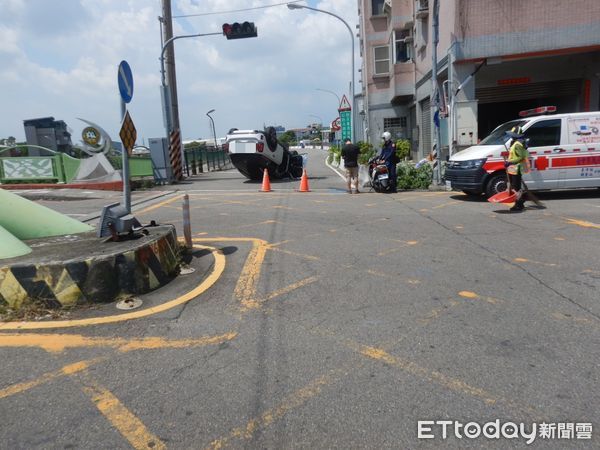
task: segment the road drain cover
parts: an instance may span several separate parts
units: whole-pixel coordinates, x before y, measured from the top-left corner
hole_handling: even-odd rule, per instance
[[[142,301],[142,300],[136,297],[132,297],[118,302],[116,305],[116,308],[122,310],[129,310],[137,308],[141,306],[143,302]]]

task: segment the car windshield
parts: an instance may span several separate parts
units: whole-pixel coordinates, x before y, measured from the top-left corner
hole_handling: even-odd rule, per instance
[[[479,145],[504,145],[508,138],[506,132],[513,128],[515,126],[522,126],[527,122],[524,120],[517,120],[505,123],[496,128],[493,132],[480,142]]]

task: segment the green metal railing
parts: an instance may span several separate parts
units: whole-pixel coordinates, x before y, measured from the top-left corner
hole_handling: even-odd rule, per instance
[[[21,146],[8,147],[0,149],[0,183],[25,183],[47,181],[45,182],[68,183],[73,180],[80,165],[80,160],[60,152],[56,152],[47,148],[33,145],[25,145]],[[10,150],[15,150],[24,153],[28,153],[27,147],[39,148],[50,154],[46,156],[2,156]]]
[[[187,174],[193,175],[207,171],[212,171],[223,170],[233,168],[229,155],[229,154],[222,149],[210,149],[200,145],[198,146],[190,146],[186,148],[184,152],[185,158],[185,163]]]

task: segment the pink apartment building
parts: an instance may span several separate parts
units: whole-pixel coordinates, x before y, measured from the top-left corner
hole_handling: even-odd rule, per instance
[[[600,110],[600,0],[439,0],[439,41],[437,52],[439,86],[444,88],[443,100],[448,100],[460,84],[476,72],[457,94],[454,103],[454,121],[443,115],[452,111],[447,102],[440,121],[442,150],[447,155],[449,138],[453,138],[453,151],[464,148],[484,137],[499,124],[518,117],[520,111],[548,105],[556,106],[559,113]],[[410,139],[413,144],[413,156],[419,158],[429,153],[433,143],[431,112],[432,72],[432,29],[434,0],[358,0],[360,49],[361,53],[362,111],[364,134],[360,137],[378,145],[382,131],[389,130],[397,137]]]

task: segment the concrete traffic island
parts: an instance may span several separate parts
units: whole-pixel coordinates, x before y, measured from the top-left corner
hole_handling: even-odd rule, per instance
[[[147,227],[149,234],[117,242],[97,237],[95,232],[90,232],[34,239],[24,241],[33,251],[21,256],[0,260],[0,305],[7,305],[14,310],[31,301],[40,301],[51,307],[66,307],[82,304],[111,302],[122,296],[144,294],[166,284],[178,274],[180,260],[179,249],[174,225]]]

